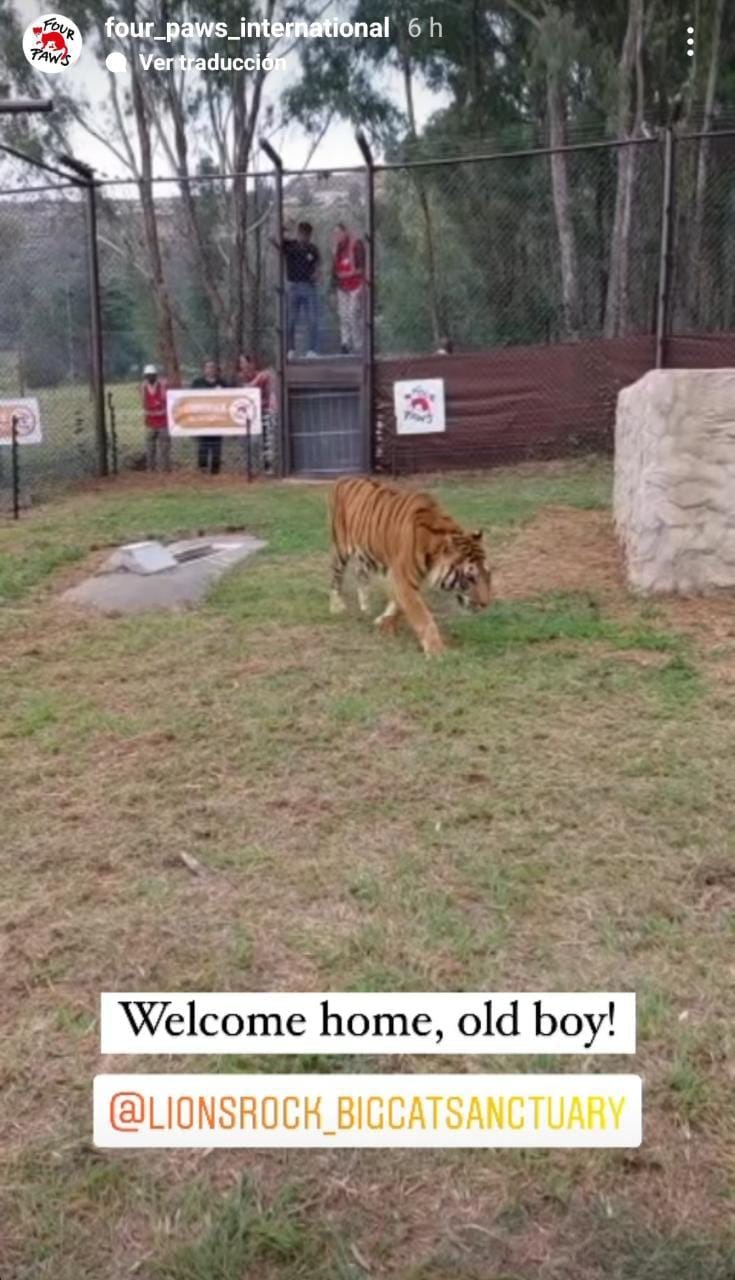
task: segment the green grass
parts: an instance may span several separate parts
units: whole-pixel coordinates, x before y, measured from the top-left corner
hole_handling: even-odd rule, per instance
[[[38,399],[44,440],[40,444],[23,447],[20,452],[21,493],[35,501],[63,491],[73,484],[96,473],[95,427],[94,401],[89,384],[79,383],[54,387],[26,388],[22,394]],[[108,384],[107,391],[112,393],[117,416],[120,460],[124,462],[144,449],[142,418],[139,406],[139,389],[136,383]],[[2,448],[0,459],[0,502],[9,501],[10,451]],[[5,369],[2,378],[2,394],[8,397],[21,394],[16,377]]]
[[[238,485],[232,488],[183,486],[158,489],[117,488],[113,479],[104,493],[86,497],[83,502],[51,504],[23,518],[18,527],[0,525],[0,601],[18,599],[65,563],[77,561],[90,551],[135,539],[176,537],[190,534],[246,528],[269,541],[268,555],[305,555],[327,549],[327,524],[325,490],[320,486]],[[511,472],[500,473],[496,480],[445,483],[436,490],[465,524],[483,521],[491,541],[494,533],[505,534],[553,501],[584,509],[601,507],[608,478],[604,464],[592,463],[550,476],[530,476],[521,488]],[[236,579],[230,579],[234,595],[241,598]]]
[[[577,463],[428,481],[458,518],[488,529],[500,595],[487,614],[467,618],[435,593],[429,598],[451,647],[430,664],[407,631],[386,639],[356,615],[329,617],[325,494],[320,486],[116,485],[47,507],[0,531],[3,647],[0,671],[0,764],[4,788],[0,918],[8,956],[3,970],[4,1037],[0,1061],[9,1125],[1,1159],[2,1274],[37,1280],[119,1280],[134,1273],[155,1280],[293,1280],[384,1275],[395,1280],[534,1280],[543,1264],[544,1280],[726,1280],[732,1260],[731,956],[734,924],[731,760],[735,749],[732,687],[721,673],[733,649],[720,625],[716,658],[675,607],[631,599],[613,577],[565,572],[606,536],[607,467]],[[100,1068],[97,1019],[100,990],[638,990],[640,1050],[636,1058],[593,1060],[589,1068],[643,1073],[646,1143],[641,1152],[94,1152],[89,1145],[91,1077]],[[65,611],[55,593],[86,556],[126,540],[220,530],[241,527],[265,537],[268,549],[221,580],[201,608],[180,614],[100,619]],[[576,1070],[575,1059],[279,1056],[116,1061],[116,1069],[234,1072]],[[546,550],[543,579],[528,569],[540,539]],[[202,874],[192,876],[181,853],[195,857]]]
[[[174,1249],[152,1272],[152,1280],[238,1280],[244,1276],[260,1274],[265,1266],[276,1265],[279,1274],[291,1280],[301,1280],[318,1275],[326,1280],[359,1280],[364,1273],[355,1263],[339,1256],[341,1251],[327,1230],[317,1231],[305,1219],[296,1195],[285,1190],[274,1204],[263,1208],[249,1183],[244,1182],[235,1194],[218,1211],[203,1237],[195,1243]]]
[[[318,488],[262,487],[223,489],[208,492],[192,488],[135,492],[117,488],[112,480],[108,491],[101,496],[91,496],[82,502],[50,504],[23,518],[16,529],[12,524],[0,525],[0,602],[18,600],[62,566],[80,560],[90,552],[113,547],[122,542],[152,538],[168,540],[191,534],[247,528],[268,540],[270,555],[304,553],[326,545],[326,513],[324,493]]]

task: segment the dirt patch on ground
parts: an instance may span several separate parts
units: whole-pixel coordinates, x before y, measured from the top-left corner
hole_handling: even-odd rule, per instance
[[[678,629],[689,632],[696,638],[712,646],[720,646],[730,648],[735,642],[735,595],[729,594],[716,596],[684,598],[665,597],[662,601],[670,620]],[[735,663],[731,662],[731,675],[735,675]]]
[[[499,598],[516,599],[555,591],[566,592],[580,591],[609,594],[623,592],[625,588],[623,573],[609,513],[593,510],[579,510],[566,507],[550,507],[527,525],[494,558]]]
[[[554,592],[583,592],[604,599],[616,614],[626,614],[635,603],[640,604],[644,598],[631,594],[626,585],[623,562],[616,542],[612,518],[608,512],[551,506],[517,533],[493,558],[498,599],[522,599]],[[730,593],[716,596],[700,597],[655,596],[648,599],[674,629],[691,635],[700,648],[710,652],[717,648],[718,667],[725,683],[735,683],[735,597]],[[655,661],[649,654],[644,661]]]

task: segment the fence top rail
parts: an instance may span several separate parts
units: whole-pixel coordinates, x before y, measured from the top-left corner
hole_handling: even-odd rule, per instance
[[[257,171],[235,171],[211,174],[171,175],[154,176],[150,179],[143,179],[133,176],[121,178],[97,178],[97,186],[139,186],[143,182],[148,182],[152,185],[165,184],[203,183],[229,181],[236,179],[245,179],[250,181],[273,180],[274,170],[259,170]],[[365,164],[359,165],[341,165],[308,169],[293,169],[283,168],[281,171],[284,178],[316,178],[348,173],[365,173]]]
[[[381,171],[444,166],[491,162],[506,159],[517,159],[596,150],[608,150],[621,147],[643,145],[660,144],[661,134],[639,136],[623,139],[611,139],[603,141],[570,144],[554,147],[542,147],[484,153],[456,154],[448,157],[424,158],[405,160],[376,162],[374,168]]]
[[[68,193],[80,191],[80,183],[74,183],[62,184],[60,183],[51,183],[22,187],[12,187],[0,188],[0,197],[7,196],[17,196],[32,195],[38,192],[47,192],[52,191]]]
[[[486,162],[507,159],[517,159],[566,153],[611,149],[622,147],[660,144],[667,131],[663,128],[655,133],[620,139],[608,139],[568,144],[555,147],[542,147],[463,154],[459,153],[431,158],[417,158],[392,161],[372,161],[374,171],[384,171]],[[363,164],[324,166],[306,169],[282,168],[283,178],[315,178],[348,173],[364,173],[367,166]],[[272,176],[268,171],[216,174],[153,178],[151,182],[202,182],[243,178],[255,179]],[[735,136],[735,129],[680,133],[673,131],[676,141]],[[100,179],[102,185],[134,183],[136,179]]]
[[[655,133],[627,138],[575,143],[554,147],[542,147],[463,154],[459,153],[431,158],[410,158],[392,161],[374,161],[372,167],[375,172],[385,172],[472,164],[611,149],[630,146],[659,145],[669,130],[661,129]],[[139,188],[141,184],[160,185],[202,184],[243,179],[250,181],[273,180],[274,171],[235,171],[222,173],[183,175],[163,175],[145,179],[134,176],[113,178],[97,177],[94,184],[100,188],[126,186]],[[288,179],[298,178],[327,179],[333,175],[366,173],[367,164],[339,165],[305,169],[282,168],[282,177]],[[58,170],[51,168],[51,173],[57,173],[67,181],[62,183],[24,187],[7,187],[0,190],[0,196],[55,190],[68,190],[80,187],[79,180],[70,179]],[[726,129],[685,132],[671,131],[676,142],[735,138],[735,127]],[[14,152],[18,159],[27,159],[20,153]]]
[[[727,138],[735,138],[735,128],[730,128],[719,130],[711,130],[683,133],[675,135],[677,141],[686,141],[706,139]]]

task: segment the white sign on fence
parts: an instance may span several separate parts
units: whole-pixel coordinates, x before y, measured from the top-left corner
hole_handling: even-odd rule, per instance
[[[397,434],[419,434],[445,431],[445,403],[443,378],[411,381],[395,381],[394,386],[394,399]]]
[[[262,435],[261,392],[257,386],[232,389],[217,388],[169,390],[167,394],[167,409],[169,430],[172,437],[222,436]]]
[[[16,418],[16,438],[19,445],[42,443],[42,433],[40,411],[37,398],[19,398],[17,399],[0,400],[0,446],[12,446],[12,420]]]

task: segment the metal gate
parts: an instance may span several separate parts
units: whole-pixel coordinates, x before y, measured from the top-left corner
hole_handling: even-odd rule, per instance
[[[369,468],[365,443],[363,393],[361,387],[310,386],[289,389],[288,425],[290,440],[290,472],[297,475],[328,476],[361,472]]]

